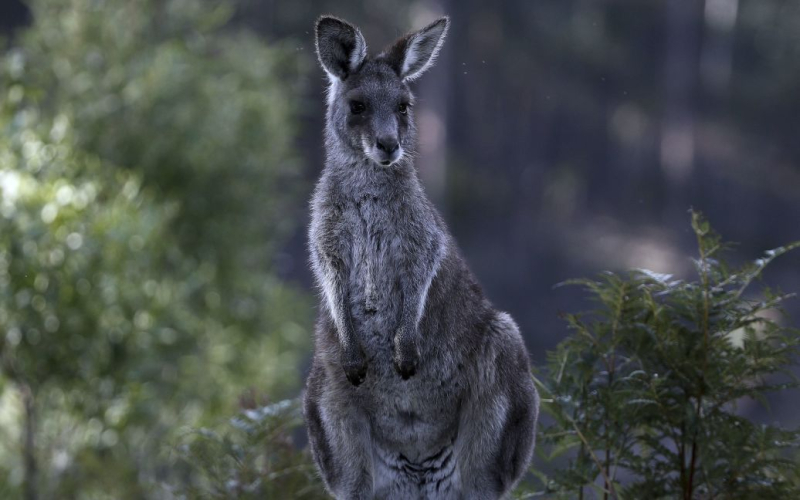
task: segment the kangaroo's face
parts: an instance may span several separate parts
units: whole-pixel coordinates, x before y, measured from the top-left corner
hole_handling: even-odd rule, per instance
[[[317,24],[316,35],[317,51],[320,62],[330,81],[328,92],[328,121],[336,136],[352,153],[384,166],[393,165],[410,153],[415,143],[415,131],[413,119],[413,97],[407,83],[418,77],[431,66],[444,39],[448,25],[448,18],[442,18],[419,31],[405,36],[374,58],[368,58],[366,44],[358,29],[343,21],[332,17],[322,17]]]
[[[388,166],[399,160],[403,155],[413,147],[414,135],[412,116],[412,97],[408,87],[384,61],[369,61],[364,63],[358,71],[345,80],[330,89],[332,93],[329,103],[331,115],[336,132],[353,149],[371,160],[384,166]]]

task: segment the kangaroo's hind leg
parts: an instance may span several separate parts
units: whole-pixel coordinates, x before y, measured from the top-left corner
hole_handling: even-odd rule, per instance
[[[371,441],[368,420],[354,406],[346,404],[344,399],[335,395],[335,384],[331,384],[324,369],[319,363],[315,362],[308,380],[304,402],[304,412],[307,425],[311,452],[328,491],[337,499],[373,499],[373,490]]]
[[[502,497],[509,493],[526,471],[533,454],[535,442],[535,430],[538,416],[539,398],[531,377],[528,355],[516,325],[506,313],[497,313],[490,324],[471,375],[474,379],[471,385],[473,389],[464,402],[460,419],[458,439],[455,444],[459,463],[459,475],[462,494],[464,499],[494,499]]]

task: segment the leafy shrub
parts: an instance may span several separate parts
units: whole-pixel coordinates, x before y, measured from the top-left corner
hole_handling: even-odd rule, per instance
[[[800,498],[797,455],[800,446],[800,433],[752,421],[736,410],[751,399],[765,403],[766,394],[798,387],[790,370],[800,348],[798,331],[783,324],[778,313],[782,302],[792,295],[764,289],[756,296],[749,289],[772,260],[799,246],[800,242],[766,252],[765,257],[733,270],[720,258],[726,246],[698,213],[691,214],[700,254],[694,262],[697,279],[688,282],[641,269],[624,274],[605,273],[595,280],[570,281],[586,289],[599,308],[588,314],[565,315],[573,334],[553,351],[537,381],[543,397],[543,408],[554,421],[540,430],[541,453],[551,459],[571,450],[573,454],[567,466],[550,477],[537,473],[544,487],[536,494],[582,499],[587,490],[605,498]]]
[[[173,486],[173,493],[186,498],[249,499],[278,498],[295,498],[304,499],[327,498],[308,450],[301,451],[295,446],[293,435],[304,432],[301,409],[299,400],[286,400],[273,404],[244,410],[231,420],[223,431],[201,429],[188,433],[174,451],[180,459],[175,462],[177,467],[193,471],[187,475],[188,480]]]

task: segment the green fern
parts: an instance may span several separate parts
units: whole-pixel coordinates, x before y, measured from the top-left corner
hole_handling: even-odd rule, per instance
[[[772,260],[799,246],[798,242],[766,252],[763,257],[738,269],[730,269],[720,257],[726,246],[700,214],[692,212],[692,226],[697,237],[699,256],[693,261],[697,278],[688,282],[646,270],[636,270],[622,274],[606,273],[593,280],[577,280],[567,283],[584,287],[599,306],[594,312],[564,316],[573,334],[549,355],[547,366],[535,377],[543,398],[543,408],[553,421],[540,430],[540,456],[549,460],[568,453],[568,464],[550,476],[537,472],[541,488],[522,497],[536,496],[563,498],[686,498],[800,498],[797,457],[800,446],[800,432],[752,422],[736,409],[741,403],[754,400],[766,404],[767,393],[797,388],[798,382],[790,370],[800,349],[799,331],[784,324],[780,314],[782,302],[793,295],[765,289],[756,295],[750,287]]]

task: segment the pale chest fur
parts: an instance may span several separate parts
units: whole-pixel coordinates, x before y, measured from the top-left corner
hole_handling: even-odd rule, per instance
[[[350,200],[343,214],[344,223],[349,227],[350,241],[344,243],[349,247],[349,276],[350,306],[355,320],[364,323],[374,319],[390,321],[396,315],[398,298],[397,275],[402,266],[404,258],[402,251],[403,227],[394,224],[395,215],[401,210],[396,200],[386,200],[375,194],[366,193],[354,200]]]

